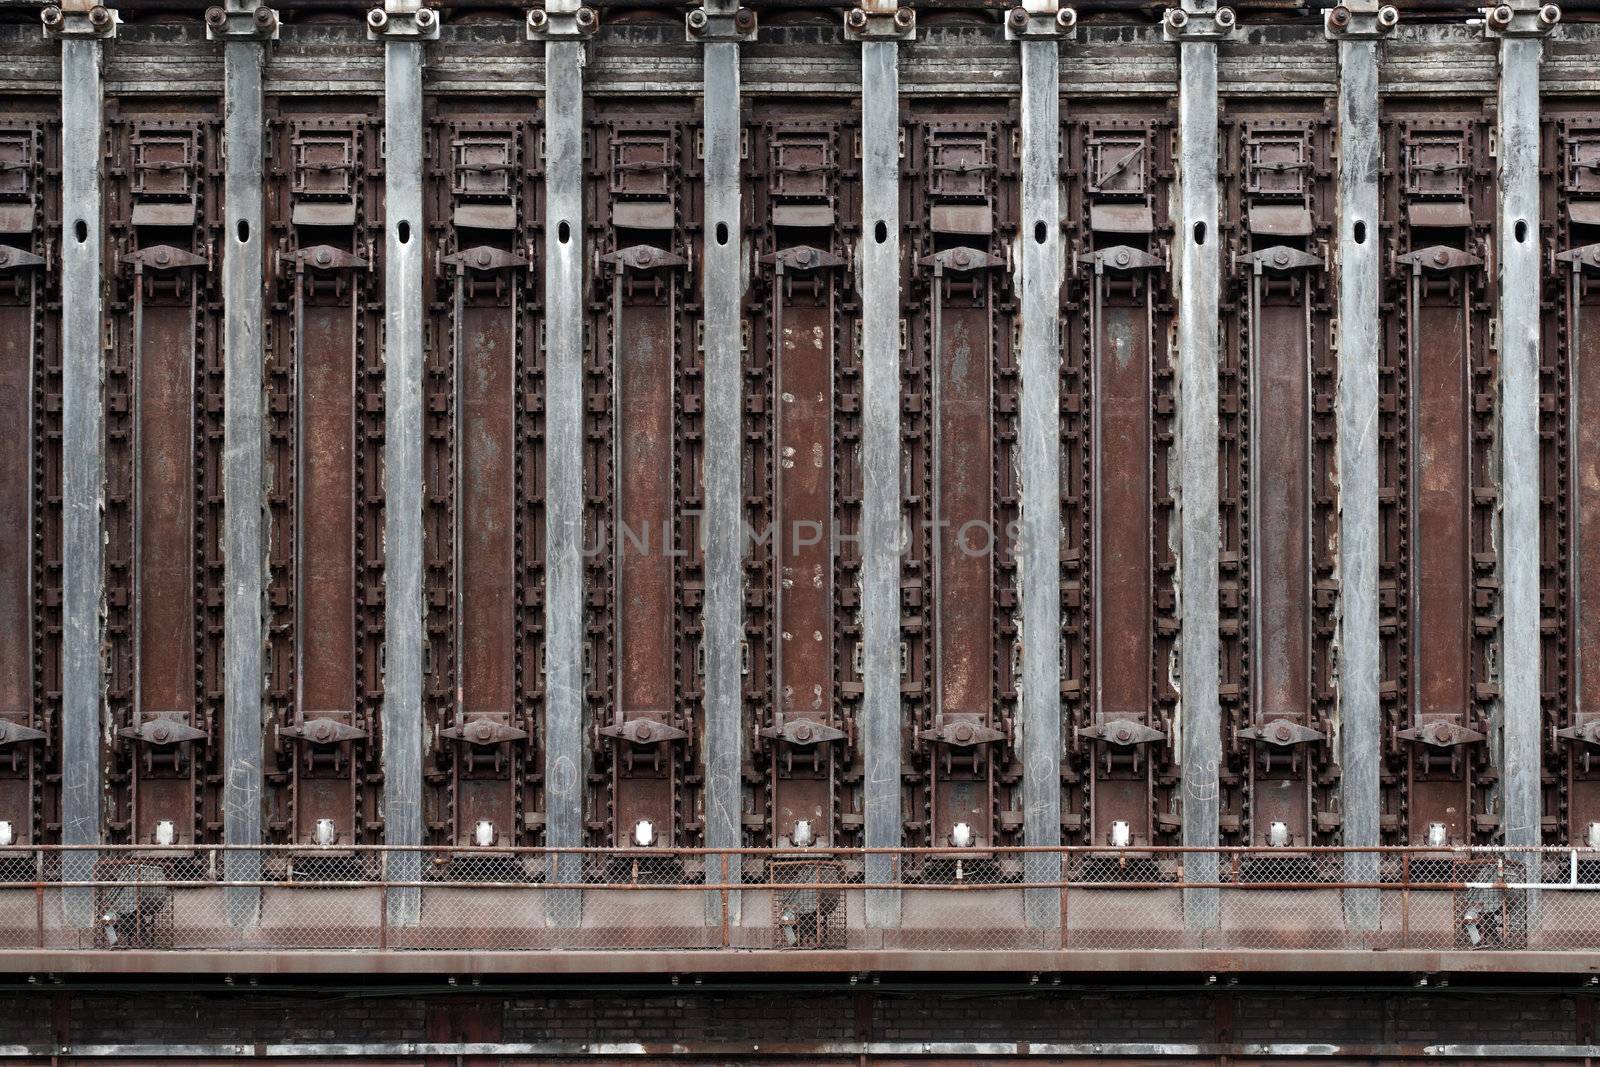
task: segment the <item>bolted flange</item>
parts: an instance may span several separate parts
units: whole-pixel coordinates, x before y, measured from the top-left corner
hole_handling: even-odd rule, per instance
[[[1486,37],[1542,37],[1548,35],[1561,20],[1562,14],[1560,7],[1552,3],[1536,7],[1519,4],[1500,4],[1482,9],[1484,14],[1482,22]]]
[[[1375,0],[1348,0],[1326,10],[1324,21],[1326,38],[1334,40],[1376,40],[1390,35],[1399,22],[1399,10],[1391,5],[1378,6]]]
[[[572,40],[587,40],[598,31],[600,19],[596,10],[589,7],[581,7],[571,12],[554,12],[543,9],[533,9],[529,11],[526,23],[526,39],[533,41]]]
[[[94,5],[86,13],[68,12],[57,6],[46,7],[41,12],[41,22],[45,36],[107,39],[115,37],[120,15],[113,9],[100,5]]]
[[[1237,19],[1234,11],[1227,7],[1219,7],[1209,12],[1189,11],[1179,6],[1167,10],[1163,19],[1163,37],[1170,42],[1187,42],[1191,43],[1214,42],[1231,39],[1237,31]]]
[[[897,8],[892,12],[870,12],[860,6],[846,12],[844,16],[845,39],[853,42],[878,41],[909,41],[916,39],[916,15],[912,9],[904,7]]]
[[[276,10],[263,6],[250,10],[229,10],[222,7],[210,7],[204,15],[208,40],[275,40],[279,38],[280,20]]]
[[[369,40],[437,40],[439,36],[439,17],[432,8],[421,7],[413,11],[389,11],[382,8],[373,8],[367,13],[366,21]]]
[[[1008,11],[1005,23],[1005,35],[1008,40],[1047,39],[1074,38],[1078,19],[1075,8],[1064,7],[1054,12],[1030,12],[1024,7],[1017,7]]]
[[[702,7],[691,10],[686,17],[686,38],[692,42],[711,43],[750,43],[757,39],[757,18],[754,10],[742,7],[732,12],[718,12]]]

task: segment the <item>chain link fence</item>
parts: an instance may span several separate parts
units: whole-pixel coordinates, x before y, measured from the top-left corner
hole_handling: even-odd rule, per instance
[[[620,850],[200,848],[174,849],[104,846],[90,849],[46,848],[0,853],[0,945],[47,950],[678,951],[733,949],[790,952],[841,950],[1492,950],[1585,951],[1600,949],[1600,853],[1583,850],[1426,849],[866,850]],[[893,922],[868,925],[866,894],[884,892]],[[869,855],[887,855],[887,876],[868,884]]]

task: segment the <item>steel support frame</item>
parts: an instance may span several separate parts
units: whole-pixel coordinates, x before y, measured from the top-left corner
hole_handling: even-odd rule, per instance
[[[1059,178],[1060,124],[1059,45],[1054,38],[1021,40],[1022,87],[1021,252],[1019,258],[1022,326],[1020,363],[1021,531],[1022,676],[1019,696],[1024,805],[1024,845],[1053,846],[1061,844],[1062,713],[1061,708],[1060,468],[1061,464],[1059,306],[1062,269]],[[1060,889],[1044,888],[1027,890],[1026,919],[1031,927],[1052,928],[1061,925]],[[1060,854],[1028,854],[1026,876],[1029,882],[1057,882],[1062,876]]]
[[[1218,325],[1219,321],[1217,40],[1234,19],[1209,0],[1187,3],[1168,12],[1167,25],[1179,48],[1178,135],[1179,220],[1176,228],[1178,303],[1177,491],[1180,517],[1179,548],[1180,655],[1178,729],[1181,733],[1182,843],[1186,846],[1215,846],[1219,833],[1219,771],[1222,755],[1219,685],[1219,492]],[[1217,924],[1218,892],[1202,888],[1185,893],[1185,916],[1190,926],[1208,928]],[[1215,881],[1217,862],[1215,856],[1197,856],[1184,869],[1190,880]]]
[[[230,846],[261,843],[263,799],[264,594],[267,551],[265,504],[265,404],[263,362],[263,239],[264,152],[262,74],[266,44],[262,35],[247,32],[228,35],[224,42],[225,232],[222,262],[224,305],[224,379],[223,524],[224,588],[223,841]],[[229,921],[253,926],[258,918],[259,890],[243,888],[229,892]],[[260,854],[240,851],[225,854],[224,875],[228,880],[251,881],[260,879]],[[230,0],[230,10],[242,13],[255,10],[250,0]]]
[[[723,38],[704,43],[704,239],[703,266],[704,452],[702,538],[705,580],[703,611],[704,683],[705,843],[708,848],[738,848],[742,843],[743,597],[744,551],[742,493],[742,303],[746,282],[741,227],[740,53],[738,40]],[[707,895],[707,922],[720,922],[722,903],[718,894]],[[704,9],[707,16],[732,14],[736,5],[720,0]],[[729,855],[724,881],[738,881],[740,856]],[[739,894],[730,895],[730,919],[738,918]]]
[[[423,403],[422,288],[424,228],[422,199],[423,127],[422,73],[425,47],[419,38],[391,30],[385,42],[385,435],[384,446],[385,536],[384,554],[385,608],[382,749],[385,844],[400,846],[422,843],[422,711],[424,636],[423,568]],[[387,902],[390,923],[408,925],[420,918],[420,894],[415,890],[390,891]],[[415,879],[420,871],[420,854],[395,851],[386,855],[386,875],[393,880]]]
[[[1379,845],[1382,731],[1378,569],[1380,547],[1378,426],[1380,337],[1379,184],[1381,161],[1378,116],[1378,40],[1373,36],[1340,35],[1329,26],[1339,48],[1337,281],[1338,315],[1337,453],[1339,498],[1339,620],[1337,705],[1343,845]],[[1354,891],[1346,897],[1346,914],[1354,929],[1375,929],[1378,919],[1376,893]],[[1345,858],[1346,878],[1376,881],[1376,856],[1352,853]]]
[[[586,44],[575,36],[545,41],[545,226],[544,286],[546,362],[545,434],[547,465],[546,479],[545,842],[548,847],[571,848],[583,845],[583,808],[586,755],[584,735],[583,522],[583,304],[584,292],[583,145],[583,69]],[[559,891],[546,895],[546,921],[551,925],[576,925],[580,919],[577,891]],[[573,883],[581,874],[580,856],[561,856],[552,873],[560,882]],[[552,0],[548,12],[570,14],[578,9],[574,0]]]
[[[858,270],[862,308],[862,652],[865,843],[868,848],[893,848],[902,844],[901,781],[900,547],[902,518],[900,472],[900,322],[898,42],[892,40],[862,40],[862,234]],[[901,901],[898,890],[869,890],[866,895],[866,922],[869,927],[898,927]],[[869,856],[865,869],[868,883],[900,880],[892,856]]]
[[[1501,676],[1497,727],[1501,737],[1499,788],[1504,844],[1531,847],[1541,843],[1541,675],[1540,480],[1535,475],[1540,465],[1540,121],[1539,80],[1543,34],[1552,26],[1524,17],[1533,26],[1522,33],[1506,29],[1499,42],[1497,259],[1499,266],[1500,409],[1499,424],[1501,479],[1500,547],[1502,600],[1499,659]]]
[[[101,651],[104,601],[103,546],[104,465],[101,145],[103,132],[102,91],[103,39],[81,29],[63,36],[61,60],[62,188],[64,231],[61,238],[63,471],[62,482],[63,633],[62,638],[62,842],[71,846],[101,843],[103,796],[101,747],[104,674]],[[68,923],[81,926],[92,920],[88,889],[68,894]],[[63,878],[86,879],[96,863],[94,852],[80,852],[63,862]],[[72,14],[69,25],[86,18]]]

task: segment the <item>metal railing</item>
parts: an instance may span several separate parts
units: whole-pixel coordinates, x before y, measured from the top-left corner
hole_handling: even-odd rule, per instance
[[[803,850],[414,848],[293,846],[160,848],[110,845],[0,851],[0,945],[17,950],[517,951],[870,950],[1520,950],[1572,952],[1600,950],[1600,851],[1565,849],[1308,848],[810,849]],[[898,925],[869,926],[863,904],[867,889],[899,893]]]

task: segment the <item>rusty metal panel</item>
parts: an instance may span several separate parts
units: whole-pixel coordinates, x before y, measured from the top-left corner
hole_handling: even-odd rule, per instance
[[[1078,843],[1171,844],[1179,828],[1171,736],[1174,702],[1171,655],[1176,626],[1169,457],[1174,428],[1173,369],[1168,355],[1172,289],[1164,237],[1171,232],[1166,206],[1173,174],[1171,117],[1159,107],[1140,114],[1107,105],[1076,109],[1063,137],[1064,171],[1068,178],[1069,228],[1080,237],[1074,279],[1084,295],[1072,306],[1063,335],[1064,512],[1066,574],[1062,604],[1067,623],[1062,682],[1075,727],[1071,745],[1081,782],[1081,799],[1069,806]],[[1149,233],[1096,229],[1106,207],[1148,214],[1156,223]]]
[[[1491,218],[1485,126],[1478,112],[1409,112],[1391,107],[1384,115],[1388,157],[1397,162],[1384,188],[1384,222],[1397,250],[1386,268],[1385,295],[1391,306],[1380,373],[1380,436],[1384,470],[1384,540],[1380,574],[1385,636],[1385,696],[1389,704],[1390,756],[1396,773],[1386,792],[1382,826],[1391,839],[1413,844],[1468,843],[1490,835],[1498,821],[1488,810],[1483,772],[1488,760],[1488,705],[1498,693],[1486,657],[1497,622],[1493,515],[1497,500],[1491,458],[1495,368],[1485,316],[1487,225]]]

